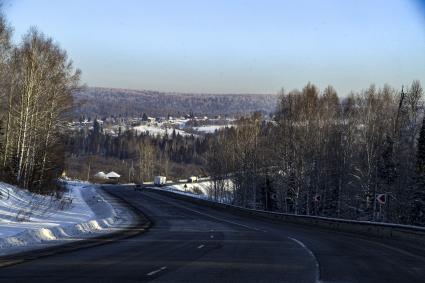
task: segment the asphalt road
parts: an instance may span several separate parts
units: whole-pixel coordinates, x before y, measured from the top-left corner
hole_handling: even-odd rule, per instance
[[[146,281],[163,282],[344,282],[425,282],[425,249],[412,244],[371,239],[354,235],[308,227],[278,223],[239,216],[178,200],[150,191],[138,192],[127,188],[117,187],[108,189],[142,210],[154,224],[147,232],[131,238],[104,245],[51,256],[0,269],[0,282],[142,282]]]

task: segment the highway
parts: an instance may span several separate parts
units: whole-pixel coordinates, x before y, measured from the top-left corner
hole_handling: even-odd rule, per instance
[[[136,236],[107,244],[49,256],[0,269],[0,282],[198,282],[382,282],[425,282],[425,248],[408,243],[378,239],[304,226],[287,224],[240,216],[175,199],[150,190],[140,191],[118,186],[106,189],[130,203],[142,211],[152,222],[151,229]]]

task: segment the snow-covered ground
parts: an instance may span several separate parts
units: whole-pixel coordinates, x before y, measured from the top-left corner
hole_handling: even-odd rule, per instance
[[[146,122],[141,125],[133,127],[133,130],[139,133],[148,133],[153,136],[163,136],[167,133],[170,137],[173,133],[173,131],[182,136],[188,136],[193,135],[193,131],[197,132],[200,134],[213,133],[217,130],[229,127],[234,127],[234,124],[226,124],[205,125],[196,127],[192,127],[187,125],[188,119],[175,119],[162,122]]]
[[[190,196],[197,198],[206,199],[210,200],[213,199],[212,192],[212,185],[213,185],[212,181],[199,181],[201,182],[176,184],[159,188],[156,189],[171,191],[173,192]],[[221,197],[218,201],[222,203],[231,203],[232,199],[232,192],[233,184],[231,180],[227,180],[225,184],[226,196]]]
[[[43,247],[96,236],[114,231],[119,228],[130,226],[133,222],[133,214],[125,208],[118,202],[102,191],[86,183],[74,182],[69,182],[67,186],[69,190],[60,198],[48,196],[37,195],[10,185],[0,182],[0,255],[9,254]]]
[[[231,127],[234,125],[209,125],[205,126],[193,127],[194,130],[198,132],[209,133],[213,133],[218,130],[225,128]]]
[[[159,125],[142,125],[132,128],[138,133],[149,133],[149,135],[155,136],[160,135],[158,136],[163,136],[168,133],[168,136],[172,136],[174,130],[175,131],[177,135],[178,134],[182,136],[190,136],[191,134],[179,129],[169,128],[163,127]]]

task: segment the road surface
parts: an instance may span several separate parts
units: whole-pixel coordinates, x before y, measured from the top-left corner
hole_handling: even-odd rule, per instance
[[[187,282],[385,282],[425,282],[425,250],[408,243],[386,241],[309,227],[285,224],[239,216],[179,200],[151,191],[138,192],[125,187],[110,187],[109,190],[142,210],[153,223],[152,227],[146,232],[135,237],[104,245],[51,256],[0,269],[0,282]]]

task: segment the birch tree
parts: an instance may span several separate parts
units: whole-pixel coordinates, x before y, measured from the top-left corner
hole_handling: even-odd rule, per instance
[[[51,180],[60,174],[63,166],[64,148],[60,149],[61,139],[66,129],[67,114],[72,106],[72,93],[78,86],[80,71],[74,69],[66,54],[52,39],[48,38],[33,28],[28,32],[19,46],[15,48],[11,57],[8,69],[11,77],[7,91],[7,102],[6,136],[4,145],[2,163],[4,168],[8,170],[10,175],[14,176],[16,183],[25,188],[41,190],[51,186]]]

